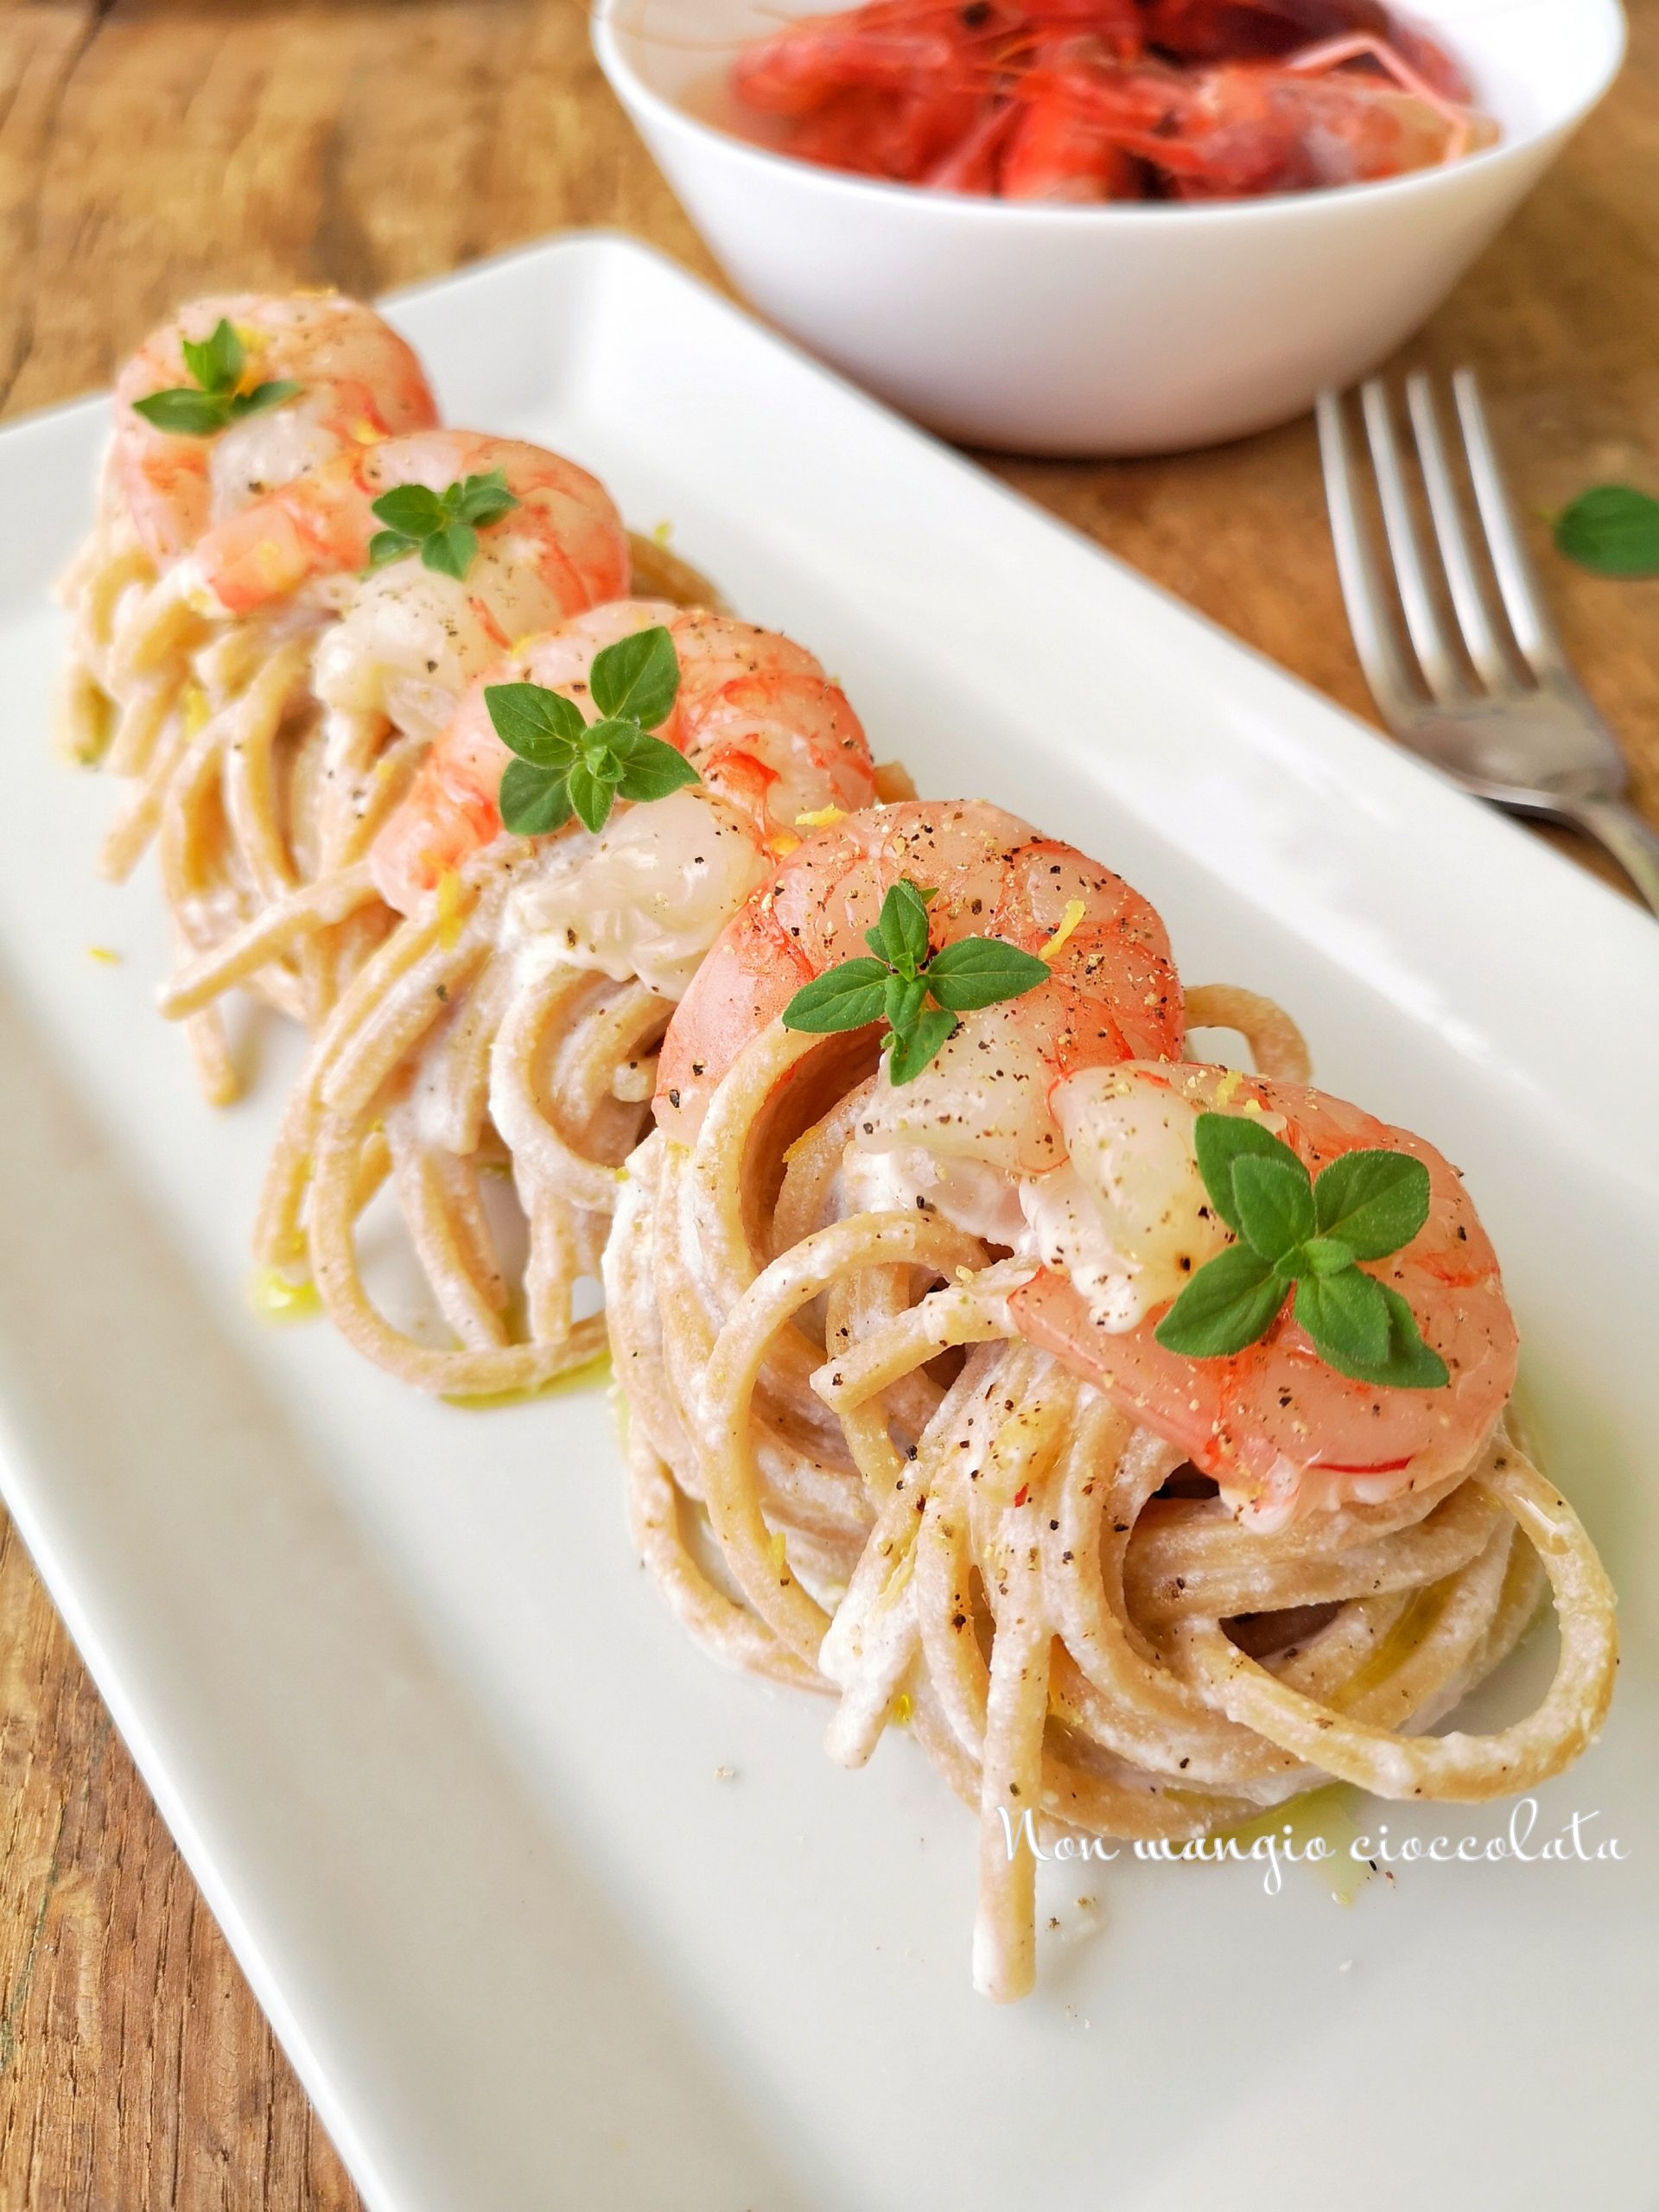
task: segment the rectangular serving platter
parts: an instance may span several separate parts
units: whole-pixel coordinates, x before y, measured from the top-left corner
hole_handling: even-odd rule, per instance
[[[823,1758],[819,1706],[719,1672],[683,1642],[629,1553],[611,1407],[596,1390],[480,1414],[420,1400],[362,1364],[324,1328],[272,1330],[245,1302],[247,1224],[296,1041],[264,1033],[250,1099],[212,1116],[149,997],[168,954],[153,885],[101,886],[92,859],[112,791],[53,757],[48,702],[65,628],[44,588],[84,525],[106,411],[88,402],[0,433],[0,1478],[7,1503],[194,1872],[374,2212],[528,2212],[529,2208],[1175,2212],[1223,2200],[1236,2212],[1651,2206],[1659,2120],[1642,2063],[1659,2002],[1655,1878],[1655,1442],[1659,1420],[1659,929],[1632,907],[633,244],[579,235],[465,273],[393,303],[455,421],[539,439],[599,471],[638,527],[660,523],[747,616],[798,634],[845,681],[880,757],[902,755],[925,791],[991,797],[1109,861],[1159,905],[1188,982],[1231,980],[1274,994],[1304,1023],[1322,1083],[1426,1134],[1461,1164],[1497,1243],[1523,1331],[1530,1414],[1621,1587],[1626,1664],[1604,1740],[1540,1798],[1534,1846],[1579,1811],[1619,1860],[1397,1866],[1344,1907],[1306,1869],[1268,1895],[1257,1866],[1062,1866],[1044,1871],[1039,1994],[1002,2012],[971,1994],[972,1826],[901,1735],[852,1777]],[[1503,1834],[1507,1808],[1364,1808],[1394,1837]],[[1546,1630],[1477,1703],[1487,1720],[1518,1709],[1548,1675]]]

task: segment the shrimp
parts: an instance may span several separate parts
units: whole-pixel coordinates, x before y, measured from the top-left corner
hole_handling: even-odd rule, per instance
[[[327,721],[325,866],[341,857],[391,728],[422,749],[445,727],[468,679],[500,657],[516,638],[543,631],[628,588],[630,546],[620,517],[600,482],[571,461],[530,444],[441,428],[356,449],[270,494],[207,534],[158,587],[143,621],[125,639],[129,665],[141,669],[177,646],[181,624],[261,620],[276,641],[297,629],[317,628],[308,680]],[[499,470],[519,504],[479,531],[476,550],[463,578],[429,568],[412,553],[364,575],[371,542],[381,527],[372,506],[389,489],[417,483],[433,491]]]
[[[681,675],[674,709],[656,734],[683,753],[698,769],[702,785],[673,817],[690,829],[700,808],[718,801],[721,822],[741,823],[756,880],[770,852],[798,841],[797,818],[829,806],[850,810],[869,804],[875,792],[865,733],[844,694],[808,651],[780,635],[722,616],[650,601],[620,600],[585,613],[498,663],[473,688],[425,760],[409,792],[379,833],[371,855],[377,886],[390,906],[409,913],[441,876],[501,834],[497,789],[510,755],[490,721],[484,694],[488,684],[527,681],[560,692],[594,719],[586,677],[595,652],[623,636],[661,623],[674,642]],[[628,813],[607,834],[612,850],[637,851],[652,832]],[[658,826],[666,821],[660,801],[648,812]],[[734,911],[754,884],[747,881],[726,911]]]
[[[985,801],[912,802],[853,816],[820,831],[774,869],[768,889],[736,917],[699,971],[670,1028],[659,1065],[656,1116],[671,1138],[693,1142],[716,1085],[746,1045],[780,1012],[798,988],[845,958],[861,956],[887,892],[901,876],[938,893],[931,907],[934,945],[971,935],[1000,937],[1031,952],[1050,947],[1052,980],[1025,996],[967,1015],[927,1069],[900,1090],[878,1083],[860,1130],[860,1147],[898,1152],[905,1166],[920,1149],[959,1164],[959,1177],[1038,1173],[1063,1158],[1063,1140],[1046,1104],[1052,1084],[1077,1070],[1132,1059],[1179,1058],[1183,1039],[1183,1000],[1162,922],[1145,899],[1110,871]]]
[[[1515,1384],[1518,1340],[1492,1247],[1456,1172],[1431,1145],[1346,1103],[1307,1087],[1202,1066],[1141,1066],[1075,1077],[1058,1088],[1052,1107],[1066,1137],[1066,1164],[1020,1194],[1043,1270],[1010,1298],[1009,1313],[1021,1336],[1055,1356],[1135,1420],[1183,1451],[1249,1526],[1268,1534],[1306,1514],[1420,1491],[1465,1471],[1484,1447]],[[1427,1167],[1432,1200],[1427,1225],[1404,1249],[1366,1269],[1402,1295],[1452,1377],[1441,1389],[1381,1388],[1338,1375],[1320,1359],[1287,1306],[1258,1344],[1231,1357],[1194,1359],[1166,1351],[1155,1341],[1156,1322],[1192,1270],[1230,1241],[1209,1209],[1192,1154],[1192,1127],[1200,1110],[1261,1116],[1313,1172],[1360,1146],[1408,1154]]]
[[[373,309],[347,298],[327,294],[268,296],[241,295],[198,300],[149,335],[124,367],[115,387],[115,427],[105,488],[105,501],[124,511],[156,569],[165,569],[210,530],[257,499],[348,450],[431,427],[439,420],[436,404],[415,353]],[[293,380],[302,387],[291,399],[205,435],[168,433],[150,423],[133,403],[192,382],[182,350],[184,340],[206,340],[222,320],[231,322],[244,346],[243,391],[268,381]]]
[[[1439,92],[1391,46],[1357,35],[1312,48],[1278,63],[1237,62],[1183,72],[1158,66],[1033,68],[1020,80],[1017,98],[1069,107],[1080,127],[1091,124],[1120,150],[1157,164],[1183,197],[1236,197],[1333,187],[1382,179],[1443,164],[1492,142],[1497,126]],[[1344,64],[1375,60],[1394,79],[1344,73]]]
[[[1149,44],[1185,60],[1212,61],[1279,58],[1318,41],[1357,36],[1386,41],[1441,94],[1465,105],[1471,96],[1467,77],[1452,56],[1427,33],[1400,20],[1377,0],[1141,0],[1146,37]]]
[[[1137,168],[1132,157],[1077,112],[1068,99],[1051,93],[1017,105],[1012,133],[1001,156],[999,192],[1006,199],[1088,205],[1141,196]],[[1036,66],[1060,72],[1104,57],[1097,40],[1071,39],[1046,41],[1036,49]]]
[[[461,430],[435,429],[346,452],[299,480],[279,486],[210,532],[181,564],[181,590],[210,617],[245,616],[312,587],[325,602],[341,594],[401,597],[397,588],[420,563],[396,562],[355,590],[381,524],[372,512],[374,502],[393,489],[416,484],[438,493],[469,476],[500,470],[518,505],[480,536],[478,556],[463,584],[448,595],[458,607],[472,603],[476,621],[499,629],[498,651],[517,636],[625,591],[631,571],[626,537],[615,509],[598,480],[568,460],[531,444]]]
[[[1465,75],[1435,40],[1397,20],[1381,0],[1048,0],[1048,4],[941,6],[933,0],[876,0],[841,16],[808,17],[747,48],[732,69],[733,92],[751,110],[781,119],[784,146],[800,158],[893,181],[1017,199],[1085,203],[1141,197],[1150,189],[1195,199],[1306,189],[1389,177],[1452,160],[1493,142],[1497,125],[1473,110]]]
[[[732,83],[739,99],[762,111],[792,118],[809,115],[848,90],[920,95],[966,75],[978,55],[1022,27],[1022,14],[982,0],[976,6],[940,4],[940,0],[874,0],[874,3],[839,14],[801,18],[747,47],[733,66]]]

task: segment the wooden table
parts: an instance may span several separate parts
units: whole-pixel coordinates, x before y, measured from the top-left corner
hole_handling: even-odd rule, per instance
[[[361,0],[309,6],[262,0],[0,0],[0,410],[36,408],[107,381],[124,353],[181,298],[205,289],[329,283],[366,296],[569,225],[607,224],[640,233],[709,276],[713,266],[599,79],[575,0]],[[10,1529],[0,1528],[5,1855],[0,1872],[0,2208],[85,2206],[99,2212],[348,2207],[357,2202]],[[1619,88],[1562,163],[1413,350],[1433,363],[1479,366],[1523,509],[1548,512],[1592,480],[1626,478],[1659,491],[1659,251],[1651,216],[1659,180],[1659,0],[1636,0],[1632,58]],[[1306,423],[1211,454],[1123,464],[992,463],[1007,480],[1345,705],[1368,712],[1332,568],[1313,435]],[[1628,747],[1643,806],[1659,823],[1659,583],[1611,584],[1573,570],[1548,552],[1540,556],[1572,655]]]

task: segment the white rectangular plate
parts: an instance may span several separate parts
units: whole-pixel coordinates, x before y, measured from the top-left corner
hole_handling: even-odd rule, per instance
[[[901,1737],[857,1777],[822,1758],[819,1707],[717,1672],[684,1642],[629,1555],[609,1408],[595,1394],[472,1414],[417,1399],[360,1363],[325,1329],[270,1331],[245,1309],[246,1225],[292,1052],[274,1043],[251,1101],[216,1118],[198,1103],[181,1043],[149,1010],[167,952],[151,887],[101,887],[91,859],[111,790],[50,756],[48,700],[63,633],[42,588],[82,526],[105,415],[83,405],[0,435],[0,696],[6,706],[0,837],[0,1444],[6,1497],[172,1827],[371,2204],[385,2212],[528,2212],[538,2207],[1084,2212],[1275,2212],[1651,2206],[1659,2113],[1646,2070],[1659,1994],[1654,1916],[1654,1440],[1659,1427],[1659,932],[1647,918],[635,246],[587,237],[475,270],[404,300],[395,313],[434,371],[449,418],[541,439],[598,469],[639,525],[663,519],[747,613],[808,641],[845,681],[881,755],[903,754],[924,791],[994,797],[1120,868],[1166,914],[1185,976],[1266,989],[1305,1022],[1323,1083],[1425,1133],[1463,1164],[1507,1264],[1539,1427],[1624,1592],[1627,1666],[1604,1742],[1542,1797],[1536,1840],[1578,1811],[1630,1853],[1619,1863],[1402,1866],[1345,1910],[1304,1869],[1268,1897],[1256,1870],[1135,1865],[1048,1869],[1039,1995],[1001,2012],[969,1993],[970,1824]],[[1392,1834],[1498,1834],[1499,1808],[1388,1809]],[[1510,1707],[1547,1672],[1546,1635],[1482,1707]]]

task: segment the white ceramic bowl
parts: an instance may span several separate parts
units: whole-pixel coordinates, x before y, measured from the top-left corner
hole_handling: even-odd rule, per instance
[[[1074,207],[1012,204],[869,182],[782,157],[716,128],[722,69],[739,43],[778,22],[769,0],[599,0],[594,38],[601,63],[660,166],[732,280],[766,316],[897,407],[955,438],[1009,449],[1058,454],[1166,452],[1254,432],[1303,411],[1323,386],[1345,384],[1373,369],[1421,323],[1528,192],[1611,82],[1624,55],[1625,22],[1618,0],[1416,0],[1412,14],[1443,33],[1503,130],[1497,147],[1461,162],[1384,183],[1243,202]]]

